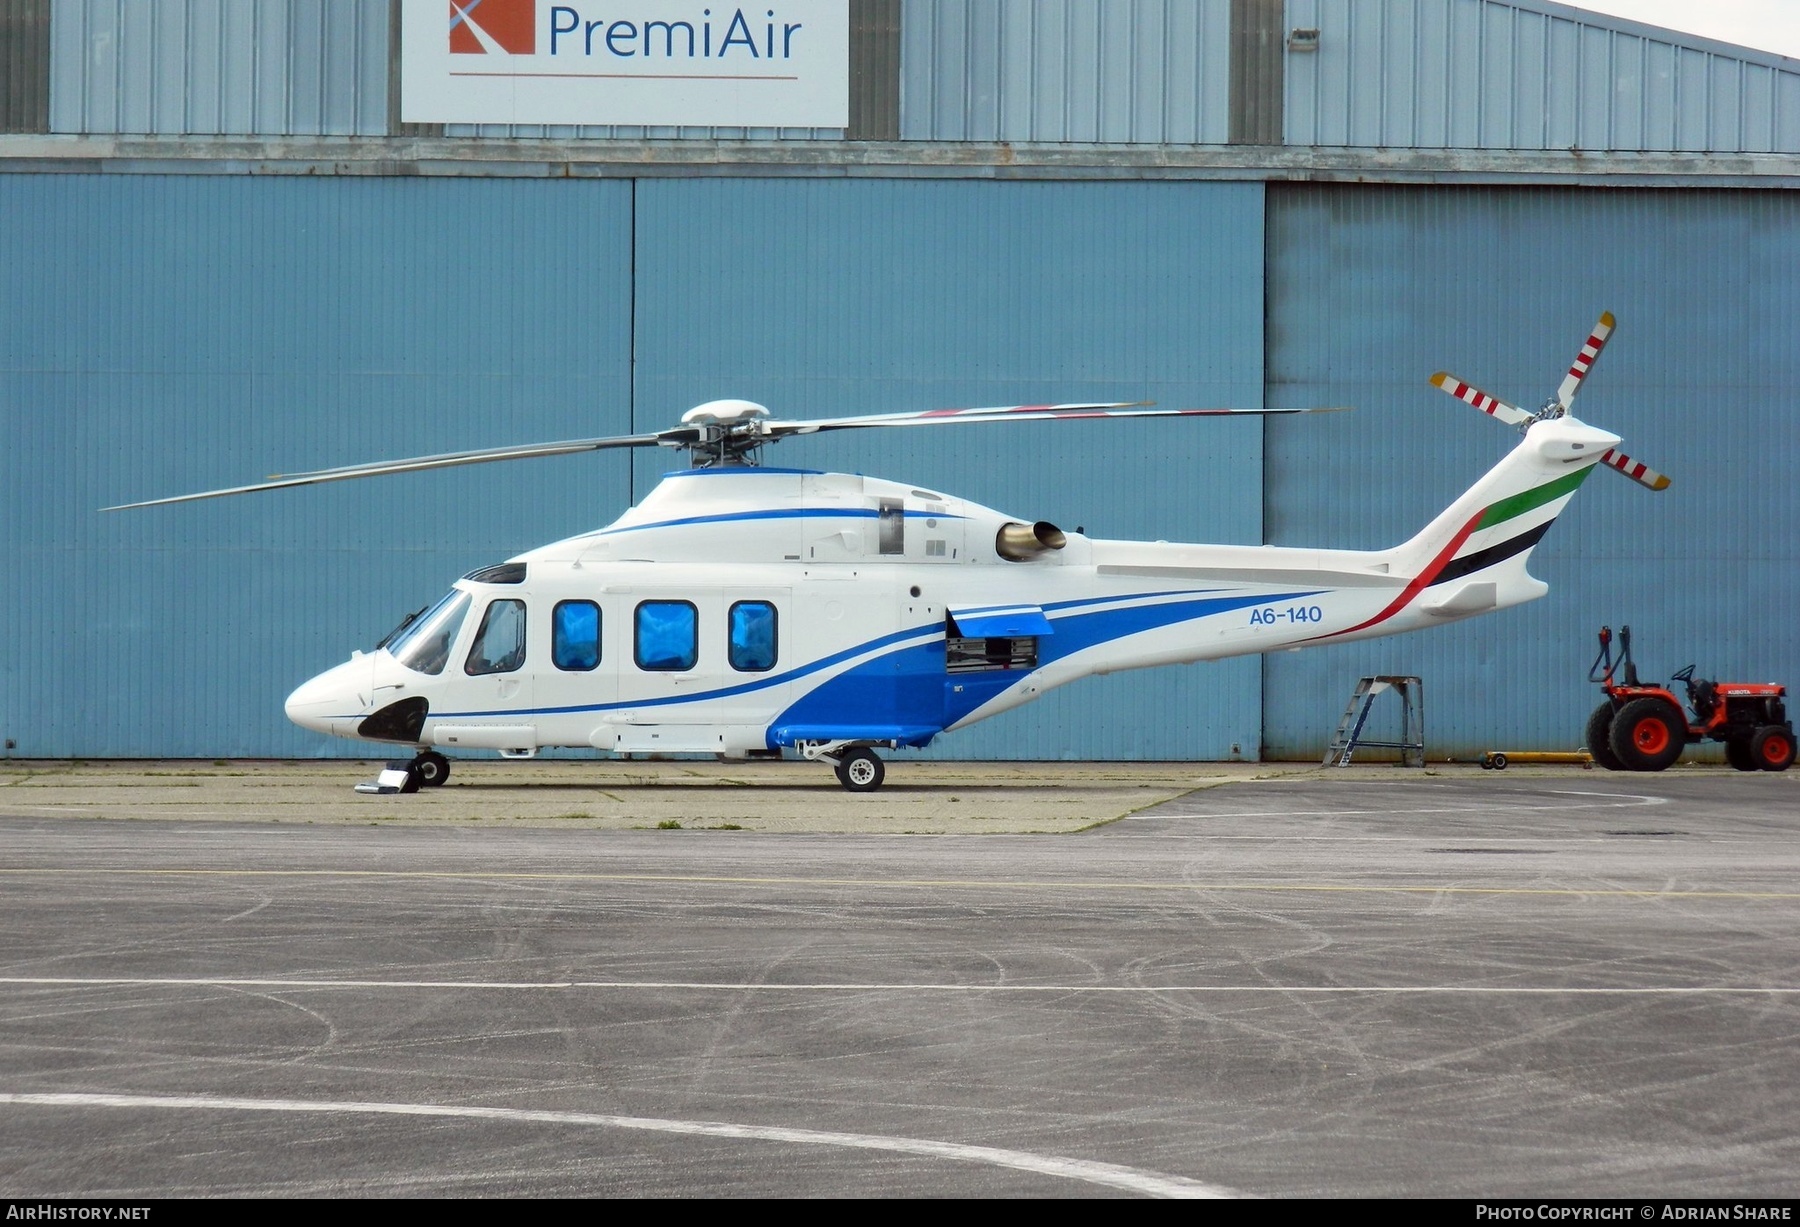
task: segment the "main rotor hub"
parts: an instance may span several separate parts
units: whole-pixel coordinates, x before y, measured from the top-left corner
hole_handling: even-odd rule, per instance
[[[760,404],[740,399],[723,399],[704,403],[684,412],[681,424],[696,431],[697,437],[685,445],[690,452],[692,466],[696,468],[755,464],[754,453],[770,438],[763,424],[770,411]]]
[[[728,426],[769,417],[769,411],[765,406],[742,399],[721,399],[700,404],[683,413],[681,420],[684,425],[697,426]]]

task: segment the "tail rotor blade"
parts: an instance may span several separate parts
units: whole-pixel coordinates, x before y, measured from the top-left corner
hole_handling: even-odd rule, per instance
[[[1609,312],[1604,312],[1592,333],[1582,347],[1557,392],[1557,402],[1567,411],[1580,387],[1606,343],[1615,327],[1615,317]]]
[[[1601,462],[1630,479],[1654,491],[1665,490],[1671,483],[1671,479],[1615,449],[1610,449],[1601,457]]]
[[[1520,425],[1530,420],[1531,416],[1522,410],[1487,393],[1445,372],[1438,372],[1432,376],[1430,382],[1443,391],[1495,418],[1510,425]]]

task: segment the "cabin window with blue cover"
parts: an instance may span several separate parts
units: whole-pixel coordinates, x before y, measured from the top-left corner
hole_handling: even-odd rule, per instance
[[[773,669],[777,659],[777,611],[771,603],[763,601],[742,601],[732,605],[729,612],[729,663],[734,670],[745,672],[759,672]]]
[[[525,602],[513,598],[489,602],[465,662],[465,673],[475,676],[511,672],[521,668],[525,659]]]
[[[557,669],[565,671],[589,671],[597,667],[600,657],[599,637],[600,627],[600,610],[593,601],[561,601],[554,607],[552,617],[552,660]]]
[[[638,668],[648,671],[685,671],[693,668],[697,662],[698,622],[696,606],[686,601],[646,601],[638,604],[635,621],[634,656]]]

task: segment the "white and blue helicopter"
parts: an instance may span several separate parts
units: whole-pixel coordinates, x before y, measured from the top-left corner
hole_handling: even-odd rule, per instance
[[[762,449],[792,436],[849,429],[912,428],[1099,418],[1239,416],[1332,410],[1165,409],[1126,403],[1027,405],[783,421],[748,400],[717,400],[687,411],[678,427],[653,433],[469,451],[278,476],[260,483],[120,506],[143,507],[403,472],[614,448],[665,447],[688,451],[693,468],[670,475],[615,522],[473,572],[375,646],[300,685],[285,702],[290,720],[326,735],[413,747],[406,788],[443,784],[451,767],[442,750],[486,749],[520,760],[551,746],[630,754],[708,754],[726,758],[798,756],[831,764],[845,789],[875,790],[886,774],[875,749],[917,747],[1089,675],[1368,638],[1444,624],[1542,597],[1548,586],[1526,573],[1527,557],[1591,469],[1603,463],[1656,490],[1669,480],[1617,451],[1618,437],[1569,416],[1575,393],[1614,327],[1604,314],[1554,397],[1530,414],[1440,372],[1433,384],[1523,432],[1520,444],[1413,538],[1388,550],[1354,551],[1092,539],[925,488],[860,476],[760,466]]]

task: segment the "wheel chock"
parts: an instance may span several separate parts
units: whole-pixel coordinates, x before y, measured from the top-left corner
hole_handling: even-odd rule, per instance
[[[375,780],[356,784],[353,791],[366,794],[389,795],[417,792],[421,784],[412,760],[389,760]]]

